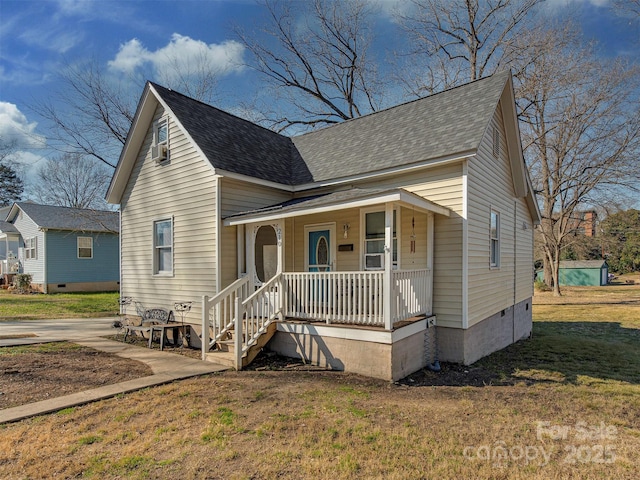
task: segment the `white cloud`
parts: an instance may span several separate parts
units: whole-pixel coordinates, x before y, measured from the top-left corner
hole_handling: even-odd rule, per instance
[[[220,75],[236,72],[242,69],[242,60],[244,53],[244,47],[238,42],[232,40],[223,42],[219,44],[209,44],[174,32],[169,43],[163,47],[153,51],[148,50],[139,40],[134,38],[121,46],[115,58],[107,63],[110,69],[129,74],[146,65],[151,65],[157,74],[170,79],[172,75],[189,75],[189,72],[196,72],[201,70],[203,65]]]
[[[76,29],[70,29],[64,25],[50,25],[46,26],[40,25],[36,28],[26,29],[20,34],[19,38],[29,45],[35,46],[44,49],[62,54],[66,53],[74,47],[82,42],[84,38],[84,33]]]
[[[22,149],[43,148],[47,142],[44,137],[36,133],[37,123],[28,121],[25,115],[20,111],[16,105],[8,102],[0,101],[0,138],[10,143],[18,150]]]
[[[573,5],[590,4],[597,7],[603,7],[609,4],[611,0],[547,0],[542,4],[542,8],[553,10],[555,9],[567,7]]]
[[[109,68],[125,73],[131,74],[139,67],[148,62],[152,62],[152,54],[150,51],[143,47],[139,40],[134,38],[121,46],[114,60],[108,62]]]

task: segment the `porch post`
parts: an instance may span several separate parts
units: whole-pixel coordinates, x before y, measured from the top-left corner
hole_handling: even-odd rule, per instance
[[[434,263],[433,259],[434,255],[434,214],[430,211],[427,215],[427,263],[428,275],[426,288],[428,289],[427,293],[428,302],[426,306],[428,315],[433,315],[433,267]]]
[[[249,291],[251,295],[255,290],[255,225],[251,224],[245,226],[245,249],[246,257],[245,270],[247,275],[249,275]]]
[[[394,304],[395,300],[392,285],[393,251],[393,203],[385,203],[385,245],[384,249],[385,259],[385,267],[383,279],[383,288],[384,296],[383,303],[384,307],[383,311],[386,330],[392,331],[392,321],[394,313]]]

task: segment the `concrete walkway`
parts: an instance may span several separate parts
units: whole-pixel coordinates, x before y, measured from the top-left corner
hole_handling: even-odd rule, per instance
[[[82,345],[142,362],[150,366],[153,375],[29,404],[0,410],[0,423],[11,422],[34,416],[48,413],[129,392],[186,378],[227,370],[228,367],[158,350],[147,349],[101,338],[116,333],[112,326],[113,318],[80,319],[10,322],[0,322],[0,329],[0,347],[51,342],[67,340]],[[5,336],[19,336],[25,334],[25,338],[1,338]]]

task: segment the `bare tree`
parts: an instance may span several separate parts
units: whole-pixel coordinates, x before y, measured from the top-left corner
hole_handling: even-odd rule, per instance
[[[140,92],[144,84],[144,77],[153,78],[153,72],[148,71],[141,75],[115,76],[104,69],[98,60],[94,59],[83,63],[68,66],[60,72],[62,88],[58,91],[52,92],[50,100],[30,107],[37,113],[49,121],[52,126],[49,136],[49,145],[64,153],[68,152],[95,159],[111,167],[115,167],[135,114]],[[199,100],[211,102],[214,97],[217,86],[218,69],[204,51],[186,58],[179,58],[177,52],[165,58],[164,67],[158,76],[165,86],[181,91]]]
[[[629,14],[636,17],[640,18],[640,0],[614,0],[613,4],[615,8],[624,14]]]
[[[109,183],[111,173],[109,169],[89,158],[76,154],[65,154],[57,158],[48,160],[46,164],[42,166],[38,172],[38,183],[37,196],[39,201],[45,204],[85,209],[103,209],[107,207],[103,198]]]
[[[411,94],[418,96],[429,94],[490,75],[510,62],[505,56],[506,51],[514,52],[514,40],[540,0],[451,0],[446,2],[439,0],[410,0],[413,7],[396,16],[411,40],[411,50],[408,55],[409,65],[404,68],[410,72],[400,78]]]
[[[111,167],[115,167],[120,151],[126,140],[127,134],[135,114],[136,100],[132,90],[125,89],[122,83],[112,82],[96,60],[84,64],[68,67],[60,74],[63,85],[61,90],[52,94],[52,99],[47,102],[31,107],[40,115],[50,121],[52,129],[49,135],[49,144],[61,151],[94,158]]]
[[[306,128],[336,123],[375,111],[380,107],[381,95],[374,64],[367,55],[373,32],[373,11],[371,5],[364,0],[315,0],[311,2],[289,3],[267,0],[265,4],[269,17],[269,24],[263,30],[265,38],[234,29],[240,40],[253,57],[253,61],[249,66],[263,76],[274,89],[276,93],[292,107],[287,113],[277,112],[264,112],[269,125],[279,131],[295,126]]]
[[[579,46],[579,39],[568,29],[534,30],[520,37],[523,47],[530,43],[528,34],[544,40],[545,47],[517,71],[517,93],[524,150],[536,192],[542,205],[542,221],[539,231],[544,253],[545,281],[553,286],[555,295],[561,295],[558,280],[560,255],[573,234],[574,219],[581,208],[594,204],[595,198],[613,186],[638,187],[637,159],[640,152],[640,113],[638,68],[631,68],[620,62],[597,59],[592,50]]]

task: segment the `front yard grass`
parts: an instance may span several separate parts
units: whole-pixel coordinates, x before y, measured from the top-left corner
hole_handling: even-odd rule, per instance
[[[610,479],[638,479],[640,442],[640,288],[624,286],[568,290],[562,299],[535,295],[533,337],[466,368],[471,375],[476,368],[500,374],[504,381],[477,387],[463,384],[410,386],[409,382],[395,384],[337,372],[267,371],[230,372],[178,382],[0,427],[0,478],[135,478],[326,479],[377,478],[393,479],[448,478],[543,479],[553,478]]]
[[[0,322],[5,321],[42,319],[71,318],[100,317],[115,316],[118,312],[118,292],[82,293],[31,294],[23,295],[16,294],[0,289]]]

